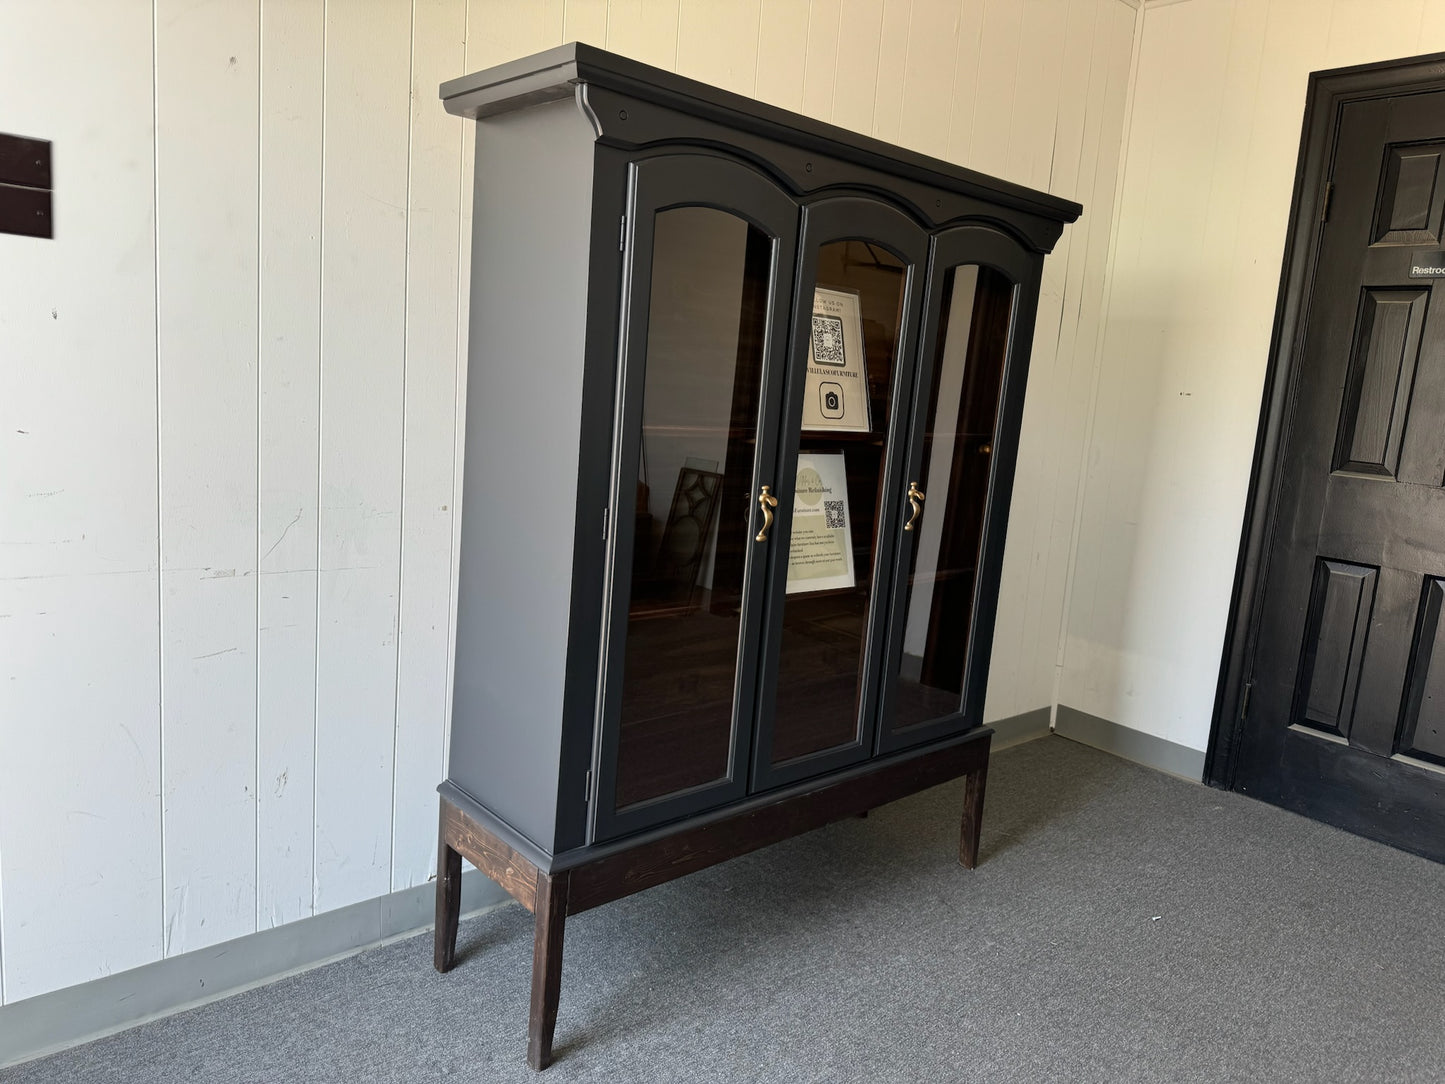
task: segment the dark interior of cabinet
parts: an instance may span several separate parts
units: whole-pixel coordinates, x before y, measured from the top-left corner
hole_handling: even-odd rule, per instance
[[[727,769],[733,724],[735,671],[732,658],[718,646],[737,644],[738,615],[717,615],[704,608],[670,620],[630,620],[626,659],[630,669],[624,695],[616,806],[623,808],[714,781]]]
[[[617,807],[624,808],[724,778],[730,767],[745,561],[751,520],[751,491],[774,240],[738,217],[712,208],[679,206],[656,215],[647,356],[645,366],[632,569],[616,783]]]
[[[910,611],[918,599],[927,597],[926,633],[921,650],[905,648],[891,724],[897,729],[926,722],[959,709],[966,670],[974,593],[1001,386],[1011,324],[1013,288],[1006,278],[987,267],[968,267],[972,300],[957,311],[951,303],[963,269],[950,269],[945,282],[942,320],[935,350],[925,423],[922,464],[932,464],[940,445],[946,451],[945,476],[925,478],[931,514],[943,516],[936,552],[913,556],[908,584]],[[965,337],[959,397],[951,425],[941,424],[949,416],[944,389],[958,336]],[[918,619],[911,613],[905,619],[906,630]]]
[[[798,453],[843,454],[846,469],[847,502],[855,584],[849,588],[789,594],[786,600],[779,663],[772,759],[777,764],[846,744],[856,739],[860,724],[866,640],[885,474],[884,465],[898,336],[903,318],[905,266],[887,250],[857,239],[822,245],[818,255],[817,285],[824,288],[857,293],[861,311],[870,429],[866,433],[802,429]]]
[[[733,216],[696,207],[659,214],[647,372],[617,775],[617,808],[624,808],[717,781],[727,775],[737,715],[739,637],[745,567],[754,524],[752,483],[772,246],[770,239]],[[818,286],[857,294],[859,300],[870,422],[868,432],[801,429],[798,453],[844,457],[853,586],[785,595],[770,759],[777,765],[849,744],[859,733],[876,549],[879,545],[887,438],[907,269],[891,253],[861,240],[825,244],[818,252]],[[943,523],[926,569],[910,563],[909,590],[926,581],[926,630],[921,649],[905,653],[892,718],[898,729],[956,712],[963,685],[993,436],[1010,324],[1012,287],[1002,276],[980,267],[961,312],[944,303],[924,424],[923,463],[943,448],[940,477],[927,480],[928,512]],[[945,355],[957,335],[965,339],[963,374],[945,389]],[[719,340],[726,340],[730,385],[708,387],[720,367]],[[944,294],[953,297],[955,271],[949,271]],[[941,412],[943,395],[959,397]],[[702,258],[715,243],[716,259]]]

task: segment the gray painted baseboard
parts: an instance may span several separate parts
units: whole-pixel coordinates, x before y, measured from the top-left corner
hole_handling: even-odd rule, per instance
[[[433,924],[435,883],[428,883],[212,946],[0,1007],[0,1067],[9,1066],[260,985],[422,930]],[[495,909],[509,897],[481,873],[470,869],[463,877],[463,914]]]
[[[1064,705],[1058,705],[1055,721],[1055,732],[1064,737],[1194,782],[1202,781],[1206,753],[1113,722]]]
[[[1044,707],[984,724],[995,731],[990,751],[994,752],[1029,741],[1048,736],[1050,732],[1051,714],[1050,708]]]

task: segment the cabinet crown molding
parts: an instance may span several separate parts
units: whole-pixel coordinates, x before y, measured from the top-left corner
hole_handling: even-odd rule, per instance
[[[603,141],[622,146],[641,146],[667,137],[651,126],[636,123],[647,118],[596,106],[592,87],[614,92],[630,99],[726,126],[731,132],[751,134],[805,151],[815,151],[848,163],[1034,215],[1054,225],[1052,238],[1037,245],[1042,252],[1050,248],[1062,225],[1076,221],[1084,210],[1079,203],[1000,179],[719,88],[582,43],[574,42],[440,84],[440,96],[448,113],[478,121],[541,103],[575,97]],[[800,192],[820,187],[790,173]],[[645,129],[643,138],[629,137],[629,128]]]

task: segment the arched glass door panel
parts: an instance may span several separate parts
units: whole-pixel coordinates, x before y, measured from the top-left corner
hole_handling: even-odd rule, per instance
[[[890,635],[882,687],[880,750],[891,750],[960,732],[981,723],[1004,540],[1017,446],[1001,434],[1018,433],[1037,298],[1038,256],[1011,237],[987,226],[969,225],[948,230],[934,239],[907,457],[906,517],[898,533]]]
[[[768,604],[769,610],[754,776],[756,790],[782,784],[861,759],[872,751],[878,665],[888,604],[888,571],[901,467],[900,428],[905,428],[928,236],[905,212],[879,200],[852,196],[828,199],[806,209],[778,477],[780,506]]]
[[[745,793],[753,721],[765,561],[752,544],[754,496],[773,471],[782,373],[772,359],[782,356],[798,211],[789,196],[752,169],[720,156],[701,153],[648,158],[635,166],[624,305],[625,323],[612,528],[614,534],[601,763],[595,820],[597,838],[609,838],[734,799]]]

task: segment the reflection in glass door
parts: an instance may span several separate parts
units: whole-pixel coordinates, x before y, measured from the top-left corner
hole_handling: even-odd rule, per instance
[[[709,207],[678,207],[655,216],[651,289],[634,524],[633,556],[616,783],[616,805],[620,809],[726,778],[730,766],[752,488],[773,240],[740,217]]]
[[[938,719],[961,711],[980,548],[1003,371],[1007,355],[1013,305],[1013,283],[991,267],[964,265],[947,270],[943,283],[942,320],[923,422],[924,432],[917,476],[910,479],[910,509],[903,560],[910,562],[906,580],[901,659],[897,665],[890,725],[897,730]]]
[[[799,208],[790,196],[757,171],[721,155],[692,151],[643,157],[631,166],[632,195],[623,269],[621,358],[612,497],[603,534],[611,554],[592,831],[595,840],[610,839],[741,798],[747,790],[769,546],[753,541],[759,528],[758,489],[773,484],[783,383],[791,274],[797,248]]]
[[[899,391],[911,388],[921,296],[919,273],[927,253],[927,234],[905,213],[877,200],[843,195],[807,208],[789,359],[787,401],[780,431],[778,548],[771,556],[767,625],[753,767],[754,789],[777,786],[852,763],[871,753],[882,640],[887,616],[890,555],[898,519],[904,441],[899,439],[907,404],[898,402]]]
[[[824,244],[819,251],[793,494],[794,498],[779,653],[772,763],[778,764],[852,742],[858,734],[869,614],[896,357],[904,316],[908,268],[888,250],[857,239]]]

